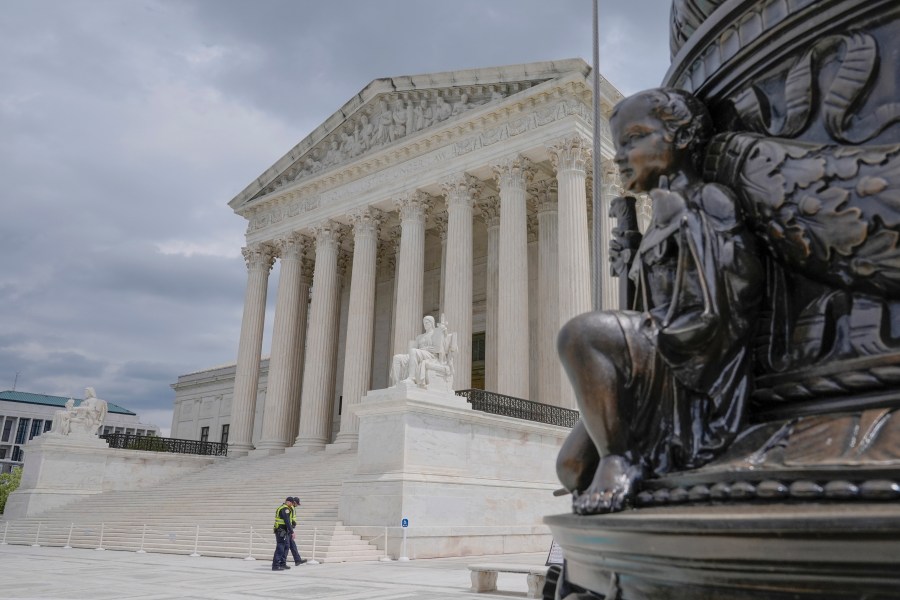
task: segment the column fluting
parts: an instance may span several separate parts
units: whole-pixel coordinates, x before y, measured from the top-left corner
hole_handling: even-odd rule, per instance
[[[538,254],[538,333],[537,347],[538,353],[538,401],[543,403],[557,405],[559,401],[560,379],[560,371],[556,348],[556,338],[560,327],[558,305],[559,284],[558,267],[558,218],[556,192],[554,182],[546,179],[537,185],[537,210],[539,243]]]
[[[352,264],[343,379],[343,400],[341,410],[340,431],[335,442],[356,445],[358,438],[358,419],[350,409],[359,403],[370,387],[374,326],[376,263],[378,244],[379,211],[367,208],[350,214],[354,237],[354,247]]]
[[[256,450],[270,453],[284,450],[290,443],[289,433],[294,427],[289,421],[294,390],[292,386],[293,372],[297,363],[297,338],[299,330],[302,262],[306,248],[305,240],[299,236],[290,235],[275,241],[280,261],[280,271],[270,357],[268,383],[261,438],[256,445]]]
[[[499,272],[498,359],[498,393],[525,399],[529,398],[529,321],[528,308],[527,219],[526,188],[531,175],[526,158],[518,156],[506,160],[495,168],[500,190]]]
[[[401,225],[401,238],[397,269],[397,288],[396,292],[393,346],[393,354],[406,352],[410,340],[414,340],[422,329],[423,308],[424,276],[425,218],[429,198],[425,193],[415,192],[400,197],[396,203],[400,213]]]
[[[273,248],[267,244],[256,244],[241,249],[249,272],[245,298],[232,401],[229,452],[233,455],[244,455],[253,449],[252,441],[258,386],[268,281],[268,276],[274,261]]]
[[[559,325],[563,325],[575,316],[591,310],[591,281],[586,189],[585,185],[586,167],[591,158],[590,143],[581,136],[573,136],[560,140],[549,148],[551,160],[556,170],[558,186],[558,231],[559,249],[558,253],[559,301]],[[575,397],[567,376],[563,374],[561,378],[560,405],[567,408],[577,408]]]
[[[338,261],[340,230],[339,224],[328,221],[315,228],[316,253],[305,365],[303,375],[300,416],[297,437],[293,447],[304,449],[320,449],[329,441],[331,420],[329,390],[333,390],[337,322],[335,305],[338,301]]]
[[[490,195],[479,202],[481,217],[487,227],[487,247],[485,297],[486,303],[485,326],[485,390],[494,392],[498,392],[497,359],[499,296],[499,230],[500,226],[499,197]]]
[[[449,331],[457,333],[458,353],[456,359],[454,382],[454,389],[469,389],[471,385],[472,355],[473,256],[473,194],[475,183],[470,177],[464,174],[457,174],[441,184],[446,197],[448,213],[447,251],[444,273],[445,283],[445,292],[444,309],[448,323]]]

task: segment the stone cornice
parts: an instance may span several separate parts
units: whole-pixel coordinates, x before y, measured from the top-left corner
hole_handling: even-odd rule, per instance
[[[255,200],[237,211],[248,219],[247,240],[259,239],[265,236],[264,230],[276,232],[285,228],[280,223],[288,219],[300,229],[311,225],[297,225],[298,216],[328,206],[345,203],[348,198],[360,197],[375,189],[391,185],[470,153],[490,155],[496,153],[493,145],[533,131],[537,133],[545,127],[551,132],[560,130],[559,120],[573,118],[580,128],[589,131],[591,122],[590,91],[582,74],[571,74],[538,85],[517,96],[466,113],[464,119],[443,125],[434,131],[423,132],[381,151],[365,156],[341,169],[311,181],[296,184]],[[300,217],[301,222],[309,222],[309,217]],[[603,147],[612,147],[605,138]]]
[[[543,81],[561,79],[572,73],[583,80],[589,75],[590,67],[581,58],[560,61],[528,64],[375,80],[360,92],[230,201],[229,204],[237,213],[250,201],[272,185],[295,179],[304,166],[300,159],[311,158],[310,153],[319,145],[317,161],[323,159],[328,150],[332,150],[330,136],[345,146],[345,150],[352,146],[346,136],[351,130],[358,139],[365,128],[361,126],[360,118],[364,113],[370,122],[379,100],[395,101],[401,98],[408,99],[436,98],[449,91],[452,99],[461,100],[460,94],[478,95],[481,100],[496,99],[498,95],[513,94]],[[606,110],[622,98],[621,94],[601,76],[601,103]],[[411,115],[409,123],[414,123]],[[420,130],[414,124],[413,129]]]

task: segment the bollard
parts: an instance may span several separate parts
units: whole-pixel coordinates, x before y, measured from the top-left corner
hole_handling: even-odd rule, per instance
[[[202,556],[198,553],[199,535],[199,523],[196,527],[195,540],[195,545],[194,552],[189,556],[194,557],[198,557]]]
[[[95,550],[102,551],[106,550],[103,546],[103,540],[105,527],[105,523],[101,522],[101,527],[99,545]]]
[[[71,543],[71,539],[74,526],[74,523],[70,523],[70,528],[68,534],[66,545],[65,544],[64,549],[70,549],[72,548]]]
[[[251,562],[257,560],[252,556],[253,550],[253,540],[254,532],[252,524],[250,526],[249,545],[249,549],[248,556],[243,559]]]
[[[39,521],[38,525],[34,544],[33,542],[32,547],[40,547],[39,540],[39,536],[41,528],[42,523],[40,522]]]
[[[403,536],[401,550],[401,554],[397,560],[403,562],[409,561],[407,554],[407,531],[408,527],[403,527]]]
[[[9,521],[8,520],[5,524],[4,532],[2,542],[0,542],[0,545],[7,545],[6,539],[9,525]]]
[[[311,559],[306,563],[310,565],[314,565],[321,564],[315,559],[317,540],[317,528],[314,528],[314,536]]]
[[[147,553],[144,549],[145,537],[146,535],[147,525],[143,523],[141,542],[139,550],[136,551],[136,553]]]
[[[391,560],[388,554],[388,528],[384,526],[384,546],[385,544],[384,552],[384,556],[379,559],[382,562],[390,562]]]

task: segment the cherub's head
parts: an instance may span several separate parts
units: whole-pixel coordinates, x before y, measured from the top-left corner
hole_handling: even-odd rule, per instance
[[[618,103],[612,113],[610,121],[613,137],[617,150],[615,161],[620,170],[625,188],[635,192],[649,191],[657,186],[661,175],[673,179],[680,171],[692,176],[698,170],[704,148],[713,132],[711,119],[704,105],[688,92],[671,88],[657,88],[635,94]]]

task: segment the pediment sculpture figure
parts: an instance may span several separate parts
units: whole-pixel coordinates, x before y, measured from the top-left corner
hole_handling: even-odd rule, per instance
[[[65,410],[56,411],[54,415],[49,433],[63,436],[96,437],[108,413],[108,406],[107,402],[96,397],[96,393],[92,387],[87,387],[85,391],[85,399],[76,407],[73,399],[69,399],[65,405]]]
[[[704,183],[698,173],[703,150],[712,133],[712,122],[704,105],[686,91],[664,88],[646,91],[621,101],[612,113],[611,124],[624,187],[633,192],[649,192],[655,207],[652,220],[634,255],[629,275],[635,284],[638,310],[589,312],[573,319],[561,330],[558,341],[560,356],[575,390],[581,416],[559,455],[557,466],[562,483],[573,492],[575,513],[587,514],[620,511],[632,502],[639,480],[704,465],[730,447],[743,424],[751,390],[753,358],[751,349],[764,277],[753,234],[745,224],[735,194],[724,185]]]
[[[448,326],[443,315],[439,324],[435,325],[434,317],[429,315],[423,318],[424,332],[409,342],[407,353],[394,355],[390,375],[391,386],[412,385],[429,390],[453,393],[453,381],[455,369],[455,359],[458,349],[456,338],[457,334],[448,332]]]

